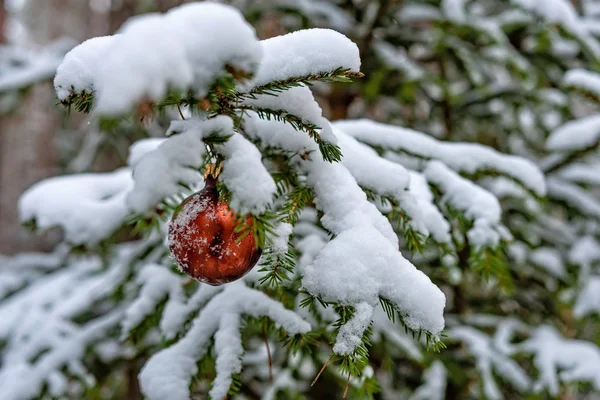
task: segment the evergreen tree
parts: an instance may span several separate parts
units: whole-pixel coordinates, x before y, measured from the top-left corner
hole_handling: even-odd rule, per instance
[[[20,201],[21,220],[39,230],[61,226],[66,241],[51,255],[26,254],[5,261],[0,268],[0,337],[3,341],[0,383],[4,398],[110,398],[122,396],[123,380],[139,372],[141,391],[147,399],[230,398],[299,398],[310,395],[331,398],[542,398],[600,390],[598,263],[597,149],[600,127],[594,112],[600,93],[597,41],[568,1],[471,1],[386,2],[357,11],[354,22],[341,4],[329,23],[371,27],[353,41],[332,30],[310,29],[261,41],[237,10],[210,2],[180,6],[163,15],[138,16],[125,24],[118,35],[92,39],[71,50],[58,69],[55,84],[60,102],[69,109],[94,115],[100,126],[112,130],[129,120],[146,122],[165,114],[180,116],[169,126],[166,139],[141,139],[130,148],[127,168],[104,174],[79,174],[48,179],[31,188]],[[207,277],[177,250],[183,248],[204,249],[207,231],[189,224],[201,218],[235,225],[234,241],[210,239],[211,263],[234,252],[263,252],[258,266],[237,281],[214,287],[184,276],[177,268],[202,281]],[[395,125],[366,120],[326,121],[309,88],[318,82],[332,83],[336,97],[351,98],[353,106]],[[217,217],[194,195],[206,182],[231,211]],[[316,15],[308,1],[302,13]],[[361,74],[360,54],[367,60]],[[136,240],[120,241],[127,233]]]

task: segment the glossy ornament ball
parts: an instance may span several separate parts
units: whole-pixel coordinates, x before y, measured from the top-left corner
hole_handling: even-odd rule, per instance
[[[169,226],[169,248],[172,255],[180,269],[189,276],[201,282],[216,286],[239,279],[252,269],[260,257],[262,251],[256,246],[254,235],[248,234],[239,240],[241,234],[235,232],[236,224],[236,216],[228,207],[227,203],[219,200],[219,194],[216,187],[216,180],[210,176],[206,180],[204,189],[190,196],[183,201],[179,209],[173,216]],[[251,224],[253,218],[249,217],[244,223]]]

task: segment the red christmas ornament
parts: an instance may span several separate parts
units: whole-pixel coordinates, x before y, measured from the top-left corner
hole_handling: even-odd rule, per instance
[[[216,286],[236,280],[245,275],[257,262],[261,254],[261,249],[257,248],[253,234],[247,234],[243,239],[239,240],[241,234],[235,232],[236,222],[236,216],[228,207],[227,203],[219,199],[219,194],[216,187],[216,179],[209,174],[204,189],[190,196],[183,201],[179,209],[173,216],[169,226],[169,248],[177,264],[182,271],[191,277],[201,282]],[[244,223],[252,225],[252,217],[248,217]]]

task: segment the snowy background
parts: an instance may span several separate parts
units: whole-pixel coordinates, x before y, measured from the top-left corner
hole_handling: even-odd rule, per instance
[[[322,399],[547,399],[600,399],[600,1],[592,0],[330,0],[201,2],[173,0],[0,0],[0,400],[43,399]],[[178,272],[168,253],[167,219],[185,197],[203,186],[202,170],[216,157],[223,166],[219,179],[235,212],[274,222],[258,266],[241,280],[217,288],[198,283]]]

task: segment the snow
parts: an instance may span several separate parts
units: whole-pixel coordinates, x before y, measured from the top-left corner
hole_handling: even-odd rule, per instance
[[[64,38],[52,43],[43,49],[28,50],[17,47],[0,46],[0,93],[26,88],[38,82],[52,78],[55,73],[65,54],[73,45],[72,41]]]
[[[61,263],[61,268],[41,279],[36,280],[17,293],[2,301],[0,305],[0,338],[5,344],[2,355],[2,367],[0,371],[0,384],[3,389],[2,398],[18,400],[36,397],[41,391],[45,383],[50,384],[57,397],[64,397],[60,391],[67,389],[59,383],[67,376],[77,376],[93,385],[91,378],[80,361],[87,354],[94,353],[94,343],[105,339],[110,331],[117,327],[123,316],[123,308],[110,300],[110,296],[128,276],[130,263],[149,247],[155,246],[155,240],[140,244],[119,245],[116,249],[110,266],[105,269],[99,257],[90,256],[74,257]],[[98,316],[90,316],[86,321],[77,323],[72,320],[89,311],[94,303],[107,311]],[[77,386],[77,382],[72,382],[69,387]]]
[[[494,377],[493,372],[509,381],[513,386],[522,391],[526,391],[530,386],[531,382],[524,370],[514,361],[497,349],[495,349],[491,338],[483,332],[468,326],[457,326],[448,331],[448,337],[450,340],[461,341],[468,347],[469,351],[476,359],[476,367],[481,375],[482,387],[485,397],[493,400],[498,399],[502,399],[502,395]]]
[[[596,186],[600,186],[600,174],[597,173],[600,171],[600,163],[596,162],[586,164],[582,163],[573,163],[557,171],[557,175],[562,179],[581,184]]]
[[[553,396],[557,396],[559,392],[559,381],[566,382],[589,382],[595,390],[600,390],[600,350],[592,343],[579,340],[564,339],[553,327],[543,325],[536,329],[533,335],[520,346],[520,350],[534,355],[534,363],[539,372],[539,376],[533,387],[537,391],[547,390]]]
[[[355,309],[353,317],[345,324],[340,327],[333,350],[335,353],[343,355],[352,354],[356,347],[360,346],[362,339],[362,335],[371,323],[375,307],[365,302],[360,302],[355,304]]]
[[[441,202],[449,204],[453,208],[464,213],[465,217],[473,221],[473,226],[467,234],[470,244],[475,247],[496,247],[502,238],[501,217],[501,207],[496,197],[484,189],[461,177],[439,161],[430,161],[424,172],[425,177],[429,183],[437,187],[443,194]]]
[[[376,53],[387,66],[396,69],[404,74],[408,80],[417,80],[423,77],[425,72],[419,65],[412,61],[404,49],[395,47],[383,41],[376,41],[373,46]]]
[[[347,354],[352,351],[356,336],[362,336],[368,306],[372,308],[377,306],[380,295],[397,305],[404,318],[404,322],[413,330],[426,329],[435,337],[440,333],[444,326],[443,313],[445,298],[443,294],[427,277],[401,256],[399,252],[373,227],[368,225],[359,226],[345,230],[328,243],[318,255],[314,263],[306,268],[302,284],[311,294],[320,296],[326,301],[332,301],[349,305],[360,305],[362,313],[349,329],[354,329],[350,332],[344,331],[344,336],[338,336],[334,350],[340,354]]]
[[[465,22],[467,17],[465,11],[465,6],[466,0],[443,0],[441,3],[441,9],[444,15],[449,19],[455,22]]]
[[[317,102],[315,101],[311,91],[308,87],[303,85],[298,87],[294,87],[276,95],[254,95],[253,97],[245,98],[240,104],[245,106],[249,106],[258,110],[263,109],[285,111],[286,114],[290,114],[301,118],[303,122],[313,124],[319,127],[319,134],[322,139],[331,143],[337,143],[336,138],[332,131],[330,123],[322,115],[322,111]]]
[[[569,252],[568,257],[569,262],[575,265],[582,266],[590,265],[600,260],[600,245],[593,236],[584,236],[576,241]]]
[[[569,0],[511,0],[516,5],[539,16],[548,22],[560,25],[580,40],[597,59],[600,55],[600,46],[587,29],[582,19],[578,16],[577,12]]]
[[[554,199],[562,201],[581,212],[584,215],[595,217],[600,217],[600,201],[590,192],[577,185],[553,177],[547,179],[548,196]]]
[[[197,361],[202,358],[208,349],[210,338],[215,335],[215,350],[217,361],[217,375],[209,396],[214,399],[222,399],[228,392],[232,374],[239,370],[243,351],[239,329],[241,316],[246,315],[255,317],[267,316],[273,320],[277,326],[281,326],[289,335],[308,332],[311,326],[293,312],[284,308],[282,304],[270,298],[262,292],[249,288],[241,280],[228,285],[208,302],[193,321],[191,327],[184,337],[173,345],[154,354],[148,361],[140,373],[140,382],[142,391],[149,400],[159,399],[186,400],[190,397],[189,389],[190,381],[197,371]]]
[[[348,69],[352,72],[358,72],[360,68],[360,60],[358,48],[352,41],[342,34],[329,29],[321,29],[316,28],[298,31],[261,41],[263,52],[263,57],[257,72],[248,91],[254,87],[265,85],[274,81],[279,81],[327,72],[340,68]]]
[[[290,236],[292,235],[293,227],[290,223],[280,222],[275,228],[275,234],[273,238],[271,244],[270,249],[274,255],[280,256],[288,253]]]
[[[422,174],[410,170],[410,180],[409,191],[415,200],[420,209],[424,224],[434,240],[440,243],[451,243],[450,229],[450,225],[443,215],[434,203],[434,197],[425,178]]]
[[[130,170],[123,168],[111,173],[95,174],[83,174],[50,178],[32,186],[22,196],[19,203],[19,214],[21,221],[34,221],[37,227],[43,230],[61,226],[66,240],[75,245],[82,244],[95,245],[112,235],[122,224],[129,211],[125,202],[125,197],[132,187],[133,183]]]
[[[529,257],[532,263],[548,272],[555,277],[562,278],[566,276],[566,270],[562,258],[562,253],[556,249],[548,247],[541,247],[532,251]]]
[[[596,114],[590,116],[570,121],[553,131],[546,142],[546,148],[550,151],[575,151],[585,149],[595,145],[600,139],[600,115]]]
[[[409,400],[445,400],[445,395],[447,380],[447,372],[442,361],[436,360],[431,365],[423,374],[423,384],[416,389],[415,393],[410,398]]]
[[[600,97],[600,75],[594,72],[589,71],[579,68],[570,70],[566,73],[563,80],[563,84],[568,87],[571,87],[584,90],[593,94],[596,96]]]
[[[349,135],[364,143],[398,152],[405,153],[425,160],[436,159],[458,172],[470,174],[481,172],[496,171],[513,178],[540,196],[545,194],[545,185],[543,173],[530,161],[520,157],[502,154],[491,148],[476,143],[463,143],[441,142],[422,133],[410,129],[373,122],[365,119],[358,120],[336,121],[333,125]]]
[[[231,193],[230,208],[242,216],[249,212],[257,215],[265,211],[272,202],[276,191],[276,185],[270,174],[262,163],[262,155],[255,145],[238,133],[234,133],[232,137],[224,144],[215,146],[216,151],[225,157],[222,171],[219,178],[227,187]]]
[[[582,318],[589,315],[600,314],[600,276],[592,276],[585,281],[582,289],[577,298],[573,311],[575,317]]]
[[[198,170],[203,164],[203,157],[205,150],[204,138],[212,134],[223,136],[229,136],[233,131],[233,122],[229,117],[221,116],[207,120],[192,119],[184,121],[174,121],[167,132],[173,136],[158,145],[154,150],[145,152],[159,142],[145,142],[144,148],[135,146],[129,160],[132,164],[133,172],[134,187],[127,197],[127,203],[130,209],[137,213],[143,213],[149,211],[158,203],[168,197],[181,191],[182,185],[193,186],[202,182],[202,176]],[[162,183],[158,186],[156,182]],[[175,131],[178,135],[173,135]],[[139,154],[144,151],[144,155]]]
[[[54,84],[60,99],[68,97],[73,86],[75,94],[84,90],[97,93],[97,112],[106,115],[121,115],[143,100],[161,101],[169,90],[181,92],[192,89],[197,97],[203,97],[227,64],[237,70],[252,74],[257,70],[262,54],[262,48],[253,28],[247,23],[240,12],[232,7],[215,3],[207,2],[188,4],[175,8],[164,14],[147,14],[131,18],[114,37],[95,38],[85,42],[71,51],[59,68]],[[219,37],[219,46],[214,45],[215,37]]]
[[[419,204],[409,190],[410,175],[404,167],[379,156],[376,151],[337,129],[335,131],[343,156],[342,162],[360,185],[371,190],[381,197],[390,197],[397,201],[410,219],[409,225],[418,232],[422,233],[426,237],[430,235]]]
[[[116,38],[115,36],[104,36],[89,39],[74,48],[68,52],[56,70],[56,74],[54,80],[54,85],[57,95],[60,100],[66,100],[72,94],[79,94],[83,92],[94,93],[97,88],[97,71],[104,57],[104,51],[113,43]]]
[[[135,328],[147,317],[156,311],[160,302],[168,298],[167,307],[174,302],[180,303],[184,297],[183,288],[182,284],[184,280],[181,275],[176,275],[162,265],[148,265],[143,268],[136,278],[136,283],[140,285],[141,289],[137,297],[127,308],[121,325],[123,338],[128,337],[130,332]]]

